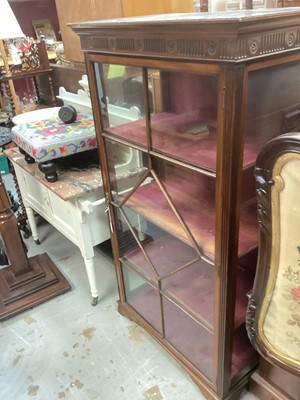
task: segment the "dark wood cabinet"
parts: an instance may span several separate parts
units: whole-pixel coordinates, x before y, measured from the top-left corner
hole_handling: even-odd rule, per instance
[[[258,228],[253,170],[256,158],[263,145],[271,138],[280,134],[298,121],[300,102],[300,36],[299,23],[300,11],[291,8],[272,10],[251,10],[229,13],[183,14],[130,18],[73,24],[72,28],[79,34],[86,61],[104,182],[108,205],[119,291],[119,311],[145,328],[189,373],[208,399],[235,399],[246,385],[257,364],[258,357],[248,339],[245,327],[247,292],[252,288],[257,258]]]

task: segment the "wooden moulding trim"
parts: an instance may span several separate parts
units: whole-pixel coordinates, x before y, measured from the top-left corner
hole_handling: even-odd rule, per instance
[[[273,31],[235,37],[204,37],[200,33],[197,38],[193,37],[183,36],[177,37],[173,35],[154,35],[150,36],[149,33],[139,36],[133,33],[131,37],[127,32],[120,32],[120,36],[116,35],[109,35],[89,34],[81,36],[81,47],[83,51],[134,56],[171,58],[178,59],[211,61],[238,62],[255,59],[264,58],[274,54],[299,52],[300,42],[300,29],[295,27],[287,29],[277,29]]]

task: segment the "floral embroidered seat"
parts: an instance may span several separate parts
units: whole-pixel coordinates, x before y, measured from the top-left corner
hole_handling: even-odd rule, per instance
[[[12,128],[12,140],[20,147],[20,152],[24,154],[25,158],[28,163],[38,162],[40,170],[45,173],[46,180],[53,182],[57,180],[57,176],[55,160],[68,156],[94,149],[97,147],[93,118],[91,113],[78,113],[75,122],[68,124],[64,123],[58,116],[53,116],[48,119],[22,123]]]

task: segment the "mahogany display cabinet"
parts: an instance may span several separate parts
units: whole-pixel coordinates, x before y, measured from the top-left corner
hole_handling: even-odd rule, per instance
[[[236,399],[247,383],[258,362],[257,354],[249,342],[245,327],[247,294],[252,287],[257,261],[258,230],[257,209],[253,171],[257,155],[268,140],[298,125],[300,113],[300,8],[194,14],[171,14],[89,22],[71,25],[79,35],[86,62],[106,195],[119,291],[119,312],[138,323],[164,347],[188,372],[208,399]]]

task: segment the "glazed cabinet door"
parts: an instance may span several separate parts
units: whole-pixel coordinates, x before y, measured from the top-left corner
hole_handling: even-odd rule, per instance
[[[244,327],[247,302],[246,293],[251,287],[253,276],[245,273],[247,263],[252,263],[256,256],[253,252],[257,243],[257,227],[254,203],[250,200],[255,194],[247,184],[243,190],[238,188],[239,197],[232,193],[235,203],[242,198],[240,233],[234,226],[236,252],[235,257],[236,263],[230,267],[234,281],[229,284],[227,279],[221,280],[224,259],[219,253],[228,254],[230,239],[218,234],[223,227],[217,216],[222,220],[223,203],[229,205],[226,199],[218,198],[224,179],[224,173],[218,161],[218,153],[223,150],[225,112],[222,107],[224,100],[224,73],[216,66],[159,62],[160,68],[145,65],[124,65],[114,59],[109,62],[92,62],[93,78],[97,84],[97,113],[101,114],[99,127],[101,131],[100,144],[103,150],[102,167],[106,174],[107,189],[110,205],[111,225],[119,279],[120,299],[120,311],[141,324],[158,340],[190,371],[216,391],[218,374],[227,375],[229,384],[256,356],[248,340]],[[223,306],[221,293],[228,293],[228,287],[235,289],[229,295],[234,299],[228,310]],[[219,324],[220,314],[227,314],[229,323]],[[218,343],[225,334],[229,334],[229,339],[220,348]],[[228,354],[227,362],[221,362],[220,349]],[[245,178],[252,173],[252,169],[245,168]],[[236,175],[242,177],[242,165]],[[227,247],[227,251],[219,250],[219,246]],[[227,172],[228,182],[231,175]]]
[[[236,400],[247,384],[258,362],[258,356],[248,338],[245,324],[248,300],[247,295],[253,285],[258,253],[258,226],[262,210],[257,207],[255,179],[260,179],[259,172],[254,176],[256,158],[264,144],[281,133],[300,130],[300,54],[299,11],[293,7],[280,10],[244,10],[234,13],[203,13],[145,16],[107,21],[87,22],[71,27],[80,35],[82,48],[85,52],[105,189],[107,196],[120,299],[119,311],[145,328],[188,372],[209,400]]]

